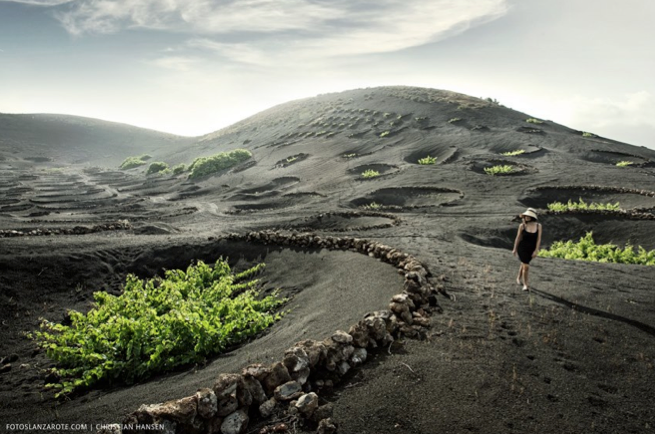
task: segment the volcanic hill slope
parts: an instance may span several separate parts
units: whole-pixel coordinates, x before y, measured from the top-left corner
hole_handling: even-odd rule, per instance
[[[556,240],[576,239],[592,230],[597,242],[628,243],[655,250],[655,152],[578,131],[483,100],[451,92],[409,87],[384,87],[329,94],[277,106],[222,130],[197,138],[183,138],[86,119],[82,127],[66,118],[48,115],[0,115],[0,274],[2,330],[0,357],[13,355],[10,369],[0,374],[0,420],[4,423],[46,422],[85,423],[117,422],[143,404],[184,397],[212,384],[218,373],[239,371],[249,363],[279,360],[287,347],[302,339],[322,339],[357,322],[365,313],[386,308],[390,297],[402,290],[403,279],[392,266],[352,251],[333,251],[229,241],[224,235],[269,229],[286,233],[301,232],[373,239],[418,257],[449,296],[438,299],[444,313],[433,315],[427,341],[405,340],[380,352],[322,399],[335,402],[334,417],[341,433],[529,432],[558,433],[646,433],[655,429],[654,267],[536,258],[531,269],[531,292],[522,292],[515,282],[519,262],[510,254],[517,226],[514,217],[528,206],[540,209],[544,248]],[[128,272],[147,278],[170,268],[184,268],[194,259],[213,261],[223,254],[239,269],[262,259],[268,265],[262,281],[292,296],[290,313],[260,338],[207,363],[136,385],[94,390],[59,403],[41,389],[49,362],[21,333],[38,328],[39,316],[59,322],[67,309],[89,310],[94,290],[118,293]],[[146,176],[147,165],[126,171],[117,168],[125,158],[146,153],[172,166],[237,148],[251,151],[252,159],[212,176],[190,179],[187,174]],[[620,203],[627,213],[544,213],[548,202],[578,200]],[[488,176],[484,168],[507,164],[514,169],[510,175]],[[422,165],[417,161],[430,156],[436,164]],[[380,174],[367,179],[361,175],[370,169]],[[513,157],[501,154],[519,150],[524,152]],[[628,167],[616,166],[619,161],[632,161]]]

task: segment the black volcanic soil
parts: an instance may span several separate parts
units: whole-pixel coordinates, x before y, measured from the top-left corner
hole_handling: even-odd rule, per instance
[[[343,92],[284,104],[182,146],[146,145],[114,160],[149,152],[155,161],[189,164],[196,157],[237,148],[250,149],[254,162],[205,179],[189,180],[186,175],[145,176],[145,167],[119,172],[116,164],[79,163],[80,148],[70,150],[0,145],[0,231],[20,231],[0,240],[0,356],[12,361],[0,377],[0,432],[10,423],[49,422],[94,424],[119,421],[142,404],[183,397],[211,384],[219,372],[237,372],[249,363],[278,361],[287,347],[302,339],[323,339],[338,329],[347,329],[367,312],[386,308],[390,296],[402,291],[402,277],[389,265],[355,252],[315,250],[220,240],[227,233],[266,229],[311,230],[323,235],[348,236],[377,240],[418,257],[450,295],[439,300],[444,313],[434,315],[426,341],[401,340],[377,352],[321,402],[333,401],[340,433],[647,433],[655,430],[655,319],[654,268],[536,258],[531,267],[531,290],[523,293],[515,282],[518,263],[510,251],[517,223],[512,219],[527,206],[543,208],[552,200],[608,200],[653,214],[655,197],[611,190],[617,187],[654,192],[655,152],[599,137],[585,138],[580,133],[549,121],[536,127],[525,122],[531,116],[464,95],[427,89],[390,87]],[[223,254],[238,269],[262,260],[268,265],[262,278],[266,288],[281,288],[290,298],[291,312],[258,339],[208,361],[134,386],[94,390],[57,401],[44,388],[43,370],[52,364],[22,333],[37,328],[40,317],[59,322],[67,309],[89,310],[94,290],[118,293],[128,272],[145,277],[201,259],[212,262]],[[545,247],[557,239],[575,239],[591,229],[601,242],[631,243],[655,250],[655,220],[635,220],[626,215],[542,215]],[[127,219],[134,229],[101,231],[83,235],[37,235],[41,232],[108,224]],[[520,176],[488,176],[482,169],[501,161],[521,167]],[[363,181],[357,175],[366,167],[390,169],[381,176]],[[629,154],[639,165],[615,167],[614,160]],[[421,166],[416,161],[428,155],[438,158],[435,165]],[[47,143],[47,134],[36,138],[39,127],[28,135],[33,143]],[[499,155],[519,148],[527,153],[513,157]],[[362,209],[373,201],[384,207],[378,211]],[[608,187],[607,191],[588,192],[587,186]],[[29,137],[13,128],[12,137]],[[75,134],[59,124],[57,130]]]

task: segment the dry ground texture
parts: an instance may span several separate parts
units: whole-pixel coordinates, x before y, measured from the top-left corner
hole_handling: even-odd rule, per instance
[[[285,349],[301,339],[322,339],[358,321],[367,312],[386,308],[390,297],[402,290],[402,278],[392,266],[354,252],[312,250],[220,240],[229,233],[268,229],[357,237],[379,241],[418,257],[448,294],[439,300],[443,313],[434,315],[426,341],[400,340],[380,351],[333,390],[321,396],[321,402],[333,401],[340,434],[516,433],[655,433],[655,268],[651,267],[536,258],[531,266],[531,291],[523,292],[515,282],[518,262],[511,254],[517,214],[529,206],[541,210],[545,248],[556,240],[576,239],[592,229],[598,241],[655,247],[655,151],[587,135],[549,121],[526,123],[531,116],[489,102],[449,92],[407,87],[387,87],[330,94],[277,106],[221,131],[197,138],[180,138],[117,124],[60,116],[0,115],[0,229],[4,238],[0,238],[0,358],[5,358],[0,375],[0,432],[10,423],[62,422],[95,424],[119,421],[142,404],[184,397],[211,385],[219,373],[239,371],[249,363],[279,361]],[[90,310],[93,291],[119,292],[128,272],[147,278],[201,259],[212,262],[223,254],[239,269],[262,260],[267,263],[263,286],[282,288],[293,310],[259,338],[212,359],[136,385],[97,389],[57,400],[44,388],[44,370],[53,364],[22,334],[37,329],[41,317],[60,322],[68,309]],[[146,176],[147,165],[128,170],[117,169],[124,158],[146,154],[171,166],[239,147],[253,152],[251,161],[208,177],[188,179],[188,173]],[[548,202],[579,200],[617,203],[630,212],[602,214],[544,214]],[[506,164],[514,170],[508,175],[489,176],[483,169]],[[362,178],[365,170],[376,170],[380,176]],[[427,156],[435,158],[434,164],[417,164]],[[628,167],[616,166],[618,161],[633,161]],[[501,153],[524,150],[513,157]]]

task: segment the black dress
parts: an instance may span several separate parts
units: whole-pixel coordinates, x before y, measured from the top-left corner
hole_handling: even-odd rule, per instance
[[[539,231],[539,224],[537,227],[537,231],[533,233],[527,231],[525,224],[522,233],[522,237],[517,248],[517,252],[520,260],[522,263],[529,264],[532,259],[532,255],[536,248]]]

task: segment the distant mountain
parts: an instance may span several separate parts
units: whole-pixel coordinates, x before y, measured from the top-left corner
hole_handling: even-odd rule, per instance
[[[107,167],[119,165],[126,157],[145,153],[156,154],[169,153],[180,147],[188,145],[193,139],[117,123],[82,117],[52,114],[0,114],[0,157],[7,161],[27,159],[34,162],[48,162],[68,164],[80,164],[99,165]]]

